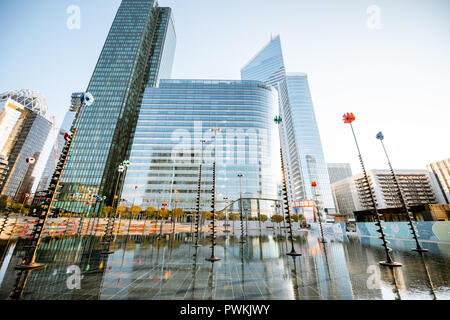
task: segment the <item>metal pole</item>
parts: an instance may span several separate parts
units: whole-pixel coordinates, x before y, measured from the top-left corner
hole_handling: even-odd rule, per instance
[[[213,174],[213,179],[212,200],[212,224],[210,229],[211,233],[211,257],[204,259],[207,261],[213,262],[221,260],[221,258],[215,256],[216,235],[215,230],[215,217],[216,213],[215,208],[215,200],[216,178],[216,137],[217,133],[220,129],[217,128],[212,130],[214,130],[214,153]]]
[[[390,254],[391,249],[388,246],[389,241],[386,240],[386,237],[382,227],[380,217],[382,217],[382,214],[379,214],[375,201],[375,200],[366,170],[364,164],[359,147],[353,127],[351,122],[349,122],[355,142],[357,148],[358,154],[364,177],[366,183],[368,187],[369,192],[372,205],[374,209],[376,221],[375,225],[380,228],[376,231],[380,233],[379,239],[381,239],[383,243],[382,244],[385,250],[386,257],[386,261],[380,261],[379,264],[394,267],[399,267],[403,264],[393,261],[393,260]]]
[[[384,137],[382,135],[380,131],[381,136],[377,135],[377,139],[379,139],[383,148],[384,152],[386,156],[391,173],[398,192],[402,207],[407,218],[410,229],[412,233],[412,235],[416,243],[416,248],[412,249],[413,251],[422,252],[427,252],[428,250],[421,247],[411,218],[411,214],[408,208],[407,204],[400,186],[400,184],[391,164],[390,160],[383,142]]]
[[[240,216],[241,234],[241,238],[240,243],[244,243],[247,241],[244,239],[244,235],[243,216],[243,207],[242,190],[242,174],[238,174],[239,179],[240,183]]]

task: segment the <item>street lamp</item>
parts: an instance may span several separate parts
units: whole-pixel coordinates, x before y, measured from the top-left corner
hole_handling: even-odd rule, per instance
[[[407,218],[410,229],[413,237],[416,243],[416,248],[412,249],[413,251],[422,252],[427,252],[428,250],[421,247],[414,227],[410,212],[408,209],[408,207],[402,191],[400,187],[400,184],[394,171],[389,158],[385,147],[383,141],[384,137],[381,131],[376,135],[376,139],[380,140],[382,146],[388,162],[392,177],[398,191],[398,192],[402,207]]]
[[[214,132],[214,152],[213,173],[213,177],[212,200],[212,222],[210,226],[211,238],[211,257],[205,259],[206,261],[210,261],[213,262],[221,260],[221,258],[215,256],[216,237],[215,226],[215,218],[216,212],[215,208],[216,174],[216,138],[217,132],[220,132],[220,128],[216,128],[214,129],[210,129],[211,132]]]
[[[380,233],[380,238],[383,242],[382,246],[384,247],[386,255],[386,261],[380,261],[379,264],[394,267],[399,267],[403,264],[393,261],[389,251],[393,250],[386,245],[390,242],[386,240],[386,236],[383,230],[380,217],[383,215],[379,213],[376,204],[375,199],[369,180],[363,161],[352,123],[355,119],[354,113],[346,113],[343,117],[344,123],[349,124],[351,128],[354,139],[356,145],[361,166],[363,171],[363,175],[368,188],[371,202],[374,209],[375,217],[376,221],[375,225],[378,227],[377,232]]]

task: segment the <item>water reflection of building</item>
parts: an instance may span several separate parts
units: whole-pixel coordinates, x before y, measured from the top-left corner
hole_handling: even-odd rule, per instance
[[[94,299],[99,296],[104,270],[104,268],[99,268],[102,262],[101,247],[96,245],[97,240],[93,238],[72,238],[59,239],[58,242],[51,238],[47,238],[43,239],[37,252],[36,261],[45,264],[46,268],[32,271],[29,276],[24,289],[23,299],[69,300],[82,299]],[[15,285],[18,273],[15,268],[20,262],[23,257],[22,245],[24,244],[23,240],[19,240],[9,260],[5,275],[0,287],[0,299],[7,300]],[[80,268],[82,277],[80,289],[69,289],[67,285],[67,278],[74,273],[67,273],[68,267],[73,265]]]

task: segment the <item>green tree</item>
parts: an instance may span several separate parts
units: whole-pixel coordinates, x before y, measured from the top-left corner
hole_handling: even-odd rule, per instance
[[[149,219],[153,218],[155,216],[156,208],[152,206],[145,208],[145,210],[146,218]]]
[[[160,208],[162,209],[159,209],[157,214],[158,216],[159,217],[163,219],[167,219],[169,216],[169,210],[165,208]]]
[[[265,222],[268,220],[268,216],[264,214],[260,214],[259,220],[264,223]]]
[[[172,219],[173,217],[175,222],[177,220],[185,214],[183,210],[180,208],[175,208],[174,210],[173,208],[171,215],[172,213]]]
[[[271,217],[271,222],[279,224],[283,221],[283,217],[280,215],[276,214]]]
[[[133,216],[137,216],[142,211],[142,207],[138,206],[132,206],[130,209],[130,211],[132,215]]]
[[[12,210],[14,213],[18,213],[22,211],[23,211],[23,206],[24,208],[23,204],[19,203],[15,203],[13,204],[12,205]]]
[[[110,213],[111,215],[112,207],[110,206],[105,206],[104,208],[103,206],[103,211],[105,215],[105,217],[109,217]]]
[[[298,222],[299,218],[298,215],[294,214],[291,214],[292,223],[293,222]],[[288,221],[289,219],[289,218],[286,214],[285,220]]]

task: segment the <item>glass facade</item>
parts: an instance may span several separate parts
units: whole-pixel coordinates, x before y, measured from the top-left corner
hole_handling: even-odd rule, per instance
[[[306,200],[314,200],[314,192],[310,182],[317,181],[317,194],[320,207],[331,214],[335,212],[329,178],[324,157],[308,83],[307,76],[301,73],[286,74],[283,59],[280,40],[278,35],[256,55],[241,71],[241,79],[246,80],[259,80],[276,87],[279,92],[279,103],[280,111],[283,121],[281,126],[282,134],[283,153],[286,165],[287,188],[291,201]]]
[[[1,187],[1,195],[7,197],[15,197],[16,201],[21,201],[25,193],[29,193],[34,182],[38,178],[37,173],[34,169],[40,166],[47,159],[42,159],[40,156],[43,150],[52,126],[52,123],[37,113],[25,108],[26,116],[20,131],[8,157],[9,171]],[[34,164],[27,164],[26,159],[32,157],[36,160]]]
[[[216,159],[216,210],[222,210],[227,203],[240,198],[240,180],[237,175],[242,174],[242,193],[244,198],[278,199],[277,188],[280,178],[277,174],[279,170],[279,141],[277,128],[273,120],[278,108],[276,90],[257,81],[197,80],[161,80],[159,88],[146,88],[130,156],[131,165],[127,170],[121,198],[126,200],[121,204],[128,206],[134,204],[145,208],[151,205],[158,209],[164,201],[172,208],[177,200],[177,207],[190,212],[196,205],[200,162],[202,164],[202,210],[211,211],[212,179],[213,160]],[[210,131],[219,128],[218,132]]]
[[[145,87],[156,85],[159,79],[159,75],[170,76],[175,40],[173,21],[170,8],[160,8],[154,0],[122,0],[87,89],[94,97],[94,103],[90,106],[86,106],[80,114],[78,126],[61,180],[56,206],[74,212],[99,211],[100,203],[92,207],[88,202],[92,201],[92,195],[96,194],[107,197],[106,203],[112,203],[114,183],[117,177],[117,165],[129,157],[130,147]]]

